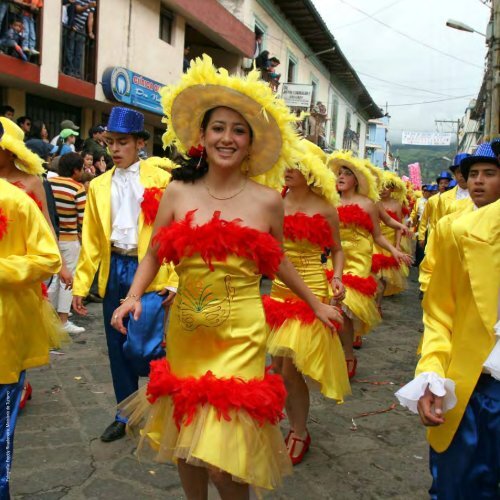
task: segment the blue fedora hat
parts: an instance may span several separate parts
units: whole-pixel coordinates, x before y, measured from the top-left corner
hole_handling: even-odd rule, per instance
[[[458,168],[460,167],[460,164],[463,159],[471,155],[467,153],[459,153],[454,157],[453,164],[449,167],[449,171],[450,170],[453,172]]]
[[[436,181],[438,184],[441,179],[446,179],[451,181],[453,179],[451,174],[448,171],[444,170],[443,170],[436,179]]]
[[[494,152],[489,142],[479,145],[475,153],[466,158],[463,159],[460,164],[460,168],[463,176],[467,180],[471,166],[477,163],[489,163],[495,165],[496,167],[500,167],[500,164],[497,156]]]
[[[113,107],[111,111],[106,129],[107,132],[124,134],[137,136],[147,140],[151,136],[148,132],[144,130],[144,115],[137,111],[123,107]]]
[[[431,192],[435,192],[439,189],[438,188],[437,184],[432,184],[428,186],[428,190]]]

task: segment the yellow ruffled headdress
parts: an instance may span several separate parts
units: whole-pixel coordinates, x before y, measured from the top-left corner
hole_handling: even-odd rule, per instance
[[[291,114],[286,104],[273,93],[268,84],[260,80],[260,72],[253,70],[244,78],[229,75],[227,70],[223,68],[216,69],[208,55],[204,55],[192,61],[189,69],[182,77],[180,83],[164,87],[160,92],[167,130],[163,136],[164,147],[174,144],[183,155],[193,146],[198,146],[200,139],[200,128],[204,115],[211,109],[219,107],[228,107],[240,113],[250,125],[253,135],[251,150],[247,163],[249,175],[253,177],[268,172],[268,178],[274,173],[278,177],[287,165],[294,163],[294,150],[293,145],[296,139],[296,135],[293,125],[297,118]]]
[[[365,164],[364,160],[357,158],[352,155],[352,151],[337,151],[328,156],[328,165],[337,177],[341,167],[345,167],[352,171],[356,178],[358,183],[357,192],[362,195],[366,196],[374,202],[379,201],[379,196],[376,181],[373,173]]]
[[[368,159],[365,159],[361,161],[363,161],[365,165],[370,171],[374,177],[376,184],[378,190],[379,188],[379,191],[383,180],[383,170],[377,167],[371,163]]]
[[[323,197],[329,203],[335,206],[339,204],[340,198],[336,188],[336,175],[327,167],[325,162],[322,157],[326,159],[326,154],[317,146],[311,142],[305,139],[298,142],[297,147],[298,152],[297,157],[298,161],[293,166],[301,172],[305,177],[310,188],[317,194]]]
[[[401,178],[394,173],[389,171],[383,171],[383,179],[381,187],[381,191],[382,189],[392,188],[391,197],[392,198],[402,204],[406,203],[406,199],[407,189],[405,183]]]
[[[45,171],[43,167],[43,160],[36,154],[26,147],[24,140],[24,133],[20,127],[11,120],[5,117],[0,117],[0,148],[12,152],[15,156],[14,162],[19,169],[31,175],[41,175]]]
[[[147,160],[142,160],[142,163],[151,166],[155,167],[160,168],[170,173],[174,169],[179,167],[179,165],[175,163],[169,159],[170,158],[153,156],[146,159]]]

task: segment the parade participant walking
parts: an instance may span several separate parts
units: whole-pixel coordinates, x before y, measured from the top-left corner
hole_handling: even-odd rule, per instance
[[[452,214],[441,221],[436,230],[440,245],[437,249],[435,268],[423,301],[425,330],[421,358],[416,369],[416,378],[396,393],[400,403],[419,415],[423,424],[429,427],[427,436],[430,446],[430,470],[433,480],[430,492],[432,499],[459,498],[498,498],[500,491],[500,430],[498,423],[500,416],[500,288],[500,166],[489,145],[484,143],[473,156],[462,160],[460,168],[468,183],[469,192],[479,210],[456,217]]]
[[[393,257],[392,253],[382,248],[375,244],[372,262],[372,270],[376,276],[379,283],[379,287],[377,295],[377,305],[381,313],[382,297],[392,295],[402,292],[406,287],[406,278],[408,275],[408,268],[404,266]],[[406,188],[404,182],[396,175],[386,170],[383,174],[383,180],[380,189],[380,202],[388,216],[395,221],[400,224],[403,216],[402,211],[402,204],[406,196]],[[394,247],[400,250],[402,231],[393,229],[385,224],[380,219],[380,228],[383,235]]]
[[[167,337],[167,358],[151,363],[150,383],[125,405],[131,428],[140,427],[141,444],[149,443],[156,451],[156,460],[176,460],[183,488],[188,499],[206,498],[208,478],[214,482],[223,500],[249,499],[249,487],[272,489],[280,484],[282,476],[291,471],[291,464],[278,425],[286,395],[281,376],[265,372],[267,327],[259,287],[262,274],[273,277],[276,273],[285,284],[307,303],[318,317],[330,326],[342,318],[336,309],[320,301],[305,285],[280,248],[283,226],[283,203],[278,193],[250,179],[266,172],[279,177],[285,166],[295,161],[292,146],[296,139],[292,126],[294,117],[254,70],[244,79],[228,75],[225,69],[215,70],[208,55],[201,59],[194,61],[178,85],[164,88],[162,102],[166,118],[165,146],[173,143],[182,151],[190,151],[192,159],[184,166],[172,171],[175,180],[165,191],[156,221],[153,242],[138,271],[128,294],[140,298],[162,260],[174,261],[179,278],[179,290],[173,305]],[[141,300],[126,302],[115,311],[113,325],[123,331],[122,318],[130,313],[140,316],[142,308]]]
[[[128,327],[128,335],[124,336],[110,325],[112,312],[120,303],[121,298],[132,303],[136,298],[127,294],[139,261],[143,259],[152,233],[152,227],[162,191],[169,182],[170,175],[160,169],[142,164],[138,159],[138,152],[144,145],[144,117],[141,113],[122,107],[114,107],[111,113],[107,127],[106,140],[115,164],[114,168],[93,180],[90,184],[85,210],[80,255],[75,274],[73,289],[73,309],[80,314],[88,314],[82,300],[88,295],[96,272],[99,267],[98,289],[103,301],[103,313],[114,392],[118,403],[137,390],[139,377],[148,375],[149,361],[164,356],[163,341],[164,310],[162,306],[168,286],[175,290],[175,279],[169,280],[173,275],[169,266],[163,264],[151,278],[151,283],[142,301],[145,312],[141,320],[131,318]],[[115,419],[102,434],[101,440],[108,442],[124,437],[126,419],[117,413]]]
[[[351,379],[356,373],[357,361],[353,351],[354,336],[358,344],[361,336],[367,333],[381,320],[375,302],[377,284],[371,273],[373,246],[374,241],[381,247],[389,251],[398,262],[411,263],[411,259],[391,245],[380,232],[378,212],[375,204],[378,200],[378,194],[374,177],[362,161],[353,157],[351,152],[335,152],[328,158],[329,165],[337,176],[337,188],[341,197],[338,209],[340,224],[340,237],[345,259],[343,274],[343,280],[346,290],[346,296],[343,302],[344,324],[340,333],[347,364],[348,374]]]
[[[414,206],[410,216],[411,227],[413,228],[414,232],[418,234],[419,230],[420,223],[426,203],[432,194],[430,189],[428,185],[422,185],[422,196],[418,198]],[[424,257],[424,251],[422,247],[417,243],[415,251],[415,266],[418,267],[422,261]]]
[[[9,485],[12,462],[15,430],[24,384],[25,370],[44,365],[49,363],[50,338],[44,316],[43,298],[40,283],[59,271],[61,263],[58,247],[47,221],[34,202],[23,192],[0,178],[0,309],[2,313],[0,328],[0,417],[0,499],[10,500]],[[0,126],[0,137],[4,128]]]
[[[264,304],[268,324],[271,330],[268,342],[268,351],[273,357],[274,369],[283,376],[287,392],[286,408],[290,429],[285,441],[293,464],[300,464],[309,448],[311,440],[307,427],[309,408],[309,391],[304,377],[316,382],[324,396],[341,401],[351,391],[346,371],[342,347],[337,331],[329,328],[316,318],[310,307],[295,294],[279,279],[274,279],[270,297],[265,297]],[[327,304],[332,297],[335,304],[341,303],[345,294],[342,278],[344,260],[340,242],[338,217],[335,206],[339,202],[334,175],[314,152],[313,145],[307,141],[301,141],[301,156],[294,169],[288,168],[285,173],[286,192],[285,196],[284,241],[285,254],[309,288],[323,302]],[[325,248],[329,248],[334,273],[329,283],[324,272],[320,258]]]

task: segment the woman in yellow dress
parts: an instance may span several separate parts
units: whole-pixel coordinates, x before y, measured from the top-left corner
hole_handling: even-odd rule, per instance
[[[277,278],[273,282],[270,296],[264,299],[267,322],[271,329],[268,341],[268,351],[273,357],[273,366],[283,377],[287,391],[286,409],[290,428],[286,442],[293,465],[301,462],[310,445],[311,439],[307,429],[307,421],[309,409],[309,392],[304,376],[316,383],[324,396],[340,401],[351,392],[347,376],[341,343],[336,330],[329,328],[317,319],[310,307]],[[286,190],[284,194],[285,215],[284,222],[284,248],[285,254],[313,293],[323,302],[328,303],[332,295],[335,302],[344,299],[344,288],[342,284],[343,255],[340,243],[338,216],[335,207],[339,200],[335,187],[335,176],[314,152],[313,145],[307,141],[302,141],[303,153],[295,168],[288,168],[285,173]],[[331,250],[331,259],[335,272],[329,284],[323,269],[320,257],[327,247]]]
[[[349,379],[356,375],[357,361],[353,349],[353,338],[366,334],[381,321],[377,310],[375,300],[377,284],[371,273],[373,246],[374,241],[380,246],[388,250],[397,261],[410,261],[410,257],[395,249],[380,232],[378,211],[376,204],[379,198],[374,177],[362,161],[352,156],[352,152],[335,152],[328,159],[329,165],[337,176],[337,188],[340,194],[340,203],[338,210],[340,225],[340,236],[345,259],[343,274],[343,282],[346,289],[346,296],[343,302],[343,308],[345,316],[341,337],[347,364]]]
[[[278,424],[282,414],[286,393],[281,377],[265,370],[267,328],[259,288],[261,275],[278,276],[300,297],[308,303],[318,318],[330,325],[342,319],[335,308],[323,303],[310,291],[282,252],[283,203],[277,192],[250,179],[266,172],[279,174],[286,164],[294,162],[292,145],[296,141],[292,125],[294,119],[283,102],[276,97],[255,71],[244,79],[229,76],[226,70],[214,68],[207,55],[193,62],[179,84],[163,90],[162,100],[167,126],[164,141],[190,153],[193,158],[184,166],[171,172],[174,179],[164,193],[155,223],[153,243],[140,265],[127,297],[113,315],[112,325],[126,334],[121,320],[127,314],[141,315],[140,297],[163,260],[175,262],[180,285],[172,307],[166,347],[167,358],[152,362],[148,386],[123,404],[122,410],[129,418],[129,428],[140,428],[141,444],[148,443],[156,452],[156,460],[176,462],[183,487],[188,499],[206,498],[209,478],[214,482],[222,499],[249,499],[249,487],[272,489],[280,484],[282,476],[290,472],[291,465]]]
[[[377,296],[377,306],[381,314],[381,306],[383,297],[397,294],[406,289],[406,277],[408,274],[408,267],[395,259],[391,252],[375,244],[372,262],[372,270],[376,277],[379,284]],[[388,215],[395,221],[400,224],[402,220],[402,203],[406,197],[406,188],[404,182],[396,175],[390,172],[385,171],[383,174],[383,179],[380,191],[381,204]],[[381,232],[390,243],[399,250],[401,250],[402,231],[393,229],[387,225],[381,219],[380,224]]]

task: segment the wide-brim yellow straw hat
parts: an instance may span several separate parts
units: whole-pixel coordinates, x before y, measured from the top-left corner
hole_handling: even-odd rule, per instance
[[[373,175],[376,183],[377,189],[379,189],[379,191],[383,181],[383,170],[379,168],[372,164],[369,160],[365,159],[364,158],[364,163],[366,167],[368,167],[370,171]]]
[[[0,117],[0,148],[7,150],[14,154],[14,162],[19,169],[29,174],[36,175],[41,175],[45,171],[43,167],[43,160],[36,154],[26,147],[24,140],[24,133],[20,127],[11,120],[5,117]]]
[[[252,129],[253,135],[250,155],[246,161],[249,175],[253,177],[275,169],[277,177],[293,160],[293,144],[296,139],[295,125],[296,119],[284,102],[273,93],[268,84],[260,80],[260,72],[253,70],[245,77],[230,76],[225,68],[215,68],[210,57],[205,55],[192,61],[189,70],[183,75],[179,84],[164,87],[161,91],[163,107],[167,129],[163,137],[164,146],[175,145],[180,152],[185,154],[192,146],[196,147],[200,141],[200,126],[207,111],[219,107],[226,107],[234,110],[242,115]]]
[[[342,167],[345,167],[352,171],[358,181],[357,192],[362,195],[366,196],[376,203],[379,199],[379,196],[377,186],[374,175],[364,163],[364,161],[353,156],[351,151],[338,151],[331,154],[328,158],[327,163],[337,177]]]
[[[404,181],[396,174],[392,172],[388,171],[383,171],[383,179],[381,187],[381,190],[389,188],[392,188],[391,197],[397,201],[402,204],[406,201],[407,189]]]

